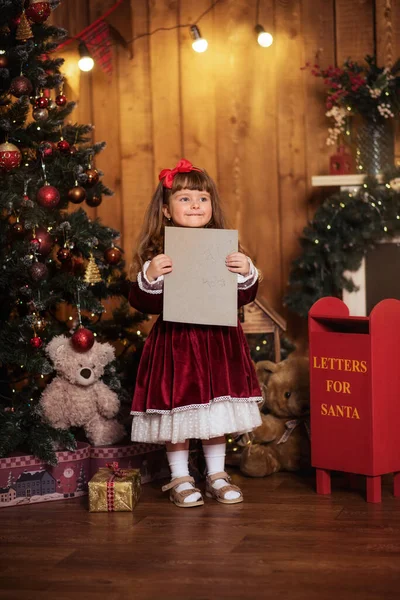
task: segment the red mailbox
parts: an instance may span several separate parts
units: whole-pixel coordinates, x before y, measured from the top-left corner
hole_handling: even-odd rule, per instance
[[[394,472],[394,496],[400,496],[400,301],[393,299],[384,300],[375,306],[369,317],[351,317],[347,306],[338,298],[326,297],[316,302],[309,311],[311,444],[312,464],[316,469],[317,494],[330,494],[330,471],[335,470],[367,476],[367,502],[381,502],[381,475]]]

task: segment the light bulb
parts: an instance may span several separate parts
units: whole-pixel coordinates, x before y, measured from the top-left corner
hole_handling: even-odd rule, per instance
[[[191,36],[193,39],[192,47],[196,52],[201,53],[207,50],[208,44],[207,40],[201,37],[200,31],[198,27],[195,25],[191,25],[190,30]]]
[[[94,61],[90,56],[86,56],[79,59],[78,63],[79,69],[82,71],[87,72],[93,69],[94,65]]]
[[[255,29],[257,36],[257,40],[260,46],[264,47],[268,47],[272,45],[273,41],[273,37],[270,33],[265,31],[262,25],[256,25]]]
[[[79,52],[80,58],[78,62],[78,65],[81,71],[87,72],[93,69],[94,65],[94,61],[89,52],[87,45],[82,41],[81,41],[78,48]]]

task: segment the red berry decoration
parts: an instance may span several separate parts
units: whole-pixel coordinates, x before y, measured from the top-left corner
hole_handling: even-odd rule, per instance
[[[97,195],[94,195],[91,197],[86,198],[86,201],[87,205],[94,208],[98,206],[102,203],[102,197]]]
[[[57,145],[57,146],[60,151],[61,152],[66,153],[70,151],[70,145],[68,141],[64,140],[60,140]]]
[[[47,109],[49,104],[49,100],[48,98],[44,96],[41,96],[35,99],[35,104],[36,108],[43,109]]]
[[[111,248],[107,249],[104,253],[104,257],[108,264],[111,265],[115,265],[119,263],[122,257],[122,255],[121,251],[117,248],[113,246]]]
[[[36,227],[36,233],[35,237],[31,240],[31,244],[35,244],[34,245],[37,251],[41,256],[47,256],[50,252],[52,248],[53,244],[53,239],[49,232],[43,227]]]
[[[34,336],[36,337],[31,338],[30,343],[31,344],[33,348],[37,349],[41,348],[43,343],[41,338],[38,336]]]
[[[38,282],[43,280],[47,277],[48,273],[48,270],[46,265],[42,263],[38,262],[36,262],[31,266],[30,271],[30,275],[33,281]]]
[[[79,352],[86,352],[92,348],[94,344],[95,339],[94,338],[94,334],[89,330],[81,326],[73,335],[71,338],[71,342],[75,350]]]
[[[60,198],[60,194],[56,187],[46,184],[38,190],[37,195],[37,201],[39,205],[45,208],[55,208],[59,204]]]
[[[19,98],[25,95],[30,95],[33,89],[32,83],[26,76],[21,75],[14,78],[11,83],[10,89],[10,93],[15,97]]]
[[[85,200],[86,196],[86,191],[82,186],[76,185],[68,191],[68,197],[69,201],[75,204],[79,204]]]
[[[99,180],[99,174],[97,170],[95,169],[89,169],[86,171],[87,179],[86,184],[89,188],[90,187],[94,186]]]
[[[30,0],[29,7],[25,11],[26,16],[34,23],[39,24],[43,23],[47,20],[51,13],[51,9],[50,5],[49,0],[45,1],[41,0]]]
[[[65,248],[60,248],[60,249],[57,254],[57,256],[58,260],[62,263],[64,263],[70,260],[71,258],[71,253],[69,249],[64,247]]]
[[[67,99],[65,95],[63,94],[59,94],[55,99],[56,104],[61,107],[65,106],[66,102],[67,104]]]
[[[0,145],[0,168],[8,171],[19,166],[22,158],[22,155],[18,147],[12,144],[6,142]]]

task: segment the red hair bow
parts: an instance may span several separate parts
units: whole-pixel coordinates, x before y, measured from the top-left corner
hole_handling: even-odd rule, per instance
[[[173,184],[173,179],[177,173],[185,173],[190,172],[193,170],[201,171],[193,166],[191,162],[185,159],[181,159],[178,163],[175,168],[171,169],[164,169],[160,172],[159,177],[160,182],[164,178],[163,186],[171,189]]]

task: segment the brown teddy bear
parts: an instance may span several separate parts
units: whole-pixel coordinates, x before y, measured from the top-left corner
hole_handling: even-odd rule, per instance
[[[261,407],[262,415],[262,424],[250,434],[250,441],[241,454],[240,465],[240,470],[246,475],[254,477],[263,477],[282,470],[293,471],[310,466],[309,411],[309,360],[304,357],[291,357],[279,363],[264,361],[257,363],[256,369],[264,401]]]
[[[74,426],[83,428],[90,443],[94,446],[108,445],[118,442],[125,436],[125,430],[115,417],[119,411],[120,403],[117,395],[100,379],[104,372],[106,365],[114,359],[114,349],[109,343],[99,343],[95,341],[91,349],[84,353],[76,351],[71,343],[71,339],[62,334],[53,338],[47,346],[46,351],[53,362],[57,375],[45,389],[43,393],[39,404],[45,421],[56,428],[67,429]]]

